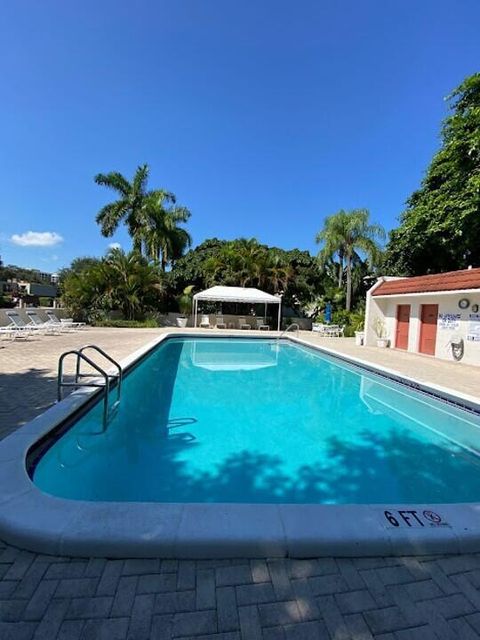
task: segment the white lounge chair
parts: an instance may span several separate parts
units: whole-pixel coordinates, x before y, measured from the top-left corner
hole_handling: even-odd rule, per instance
[[[32,333],[27,329],[22,329],[11,325],[3,327],[4,326],[0,327],[0,337],[10,338],[11,341],[15,341],[17,338],[22,339],[27,339]]]
[[[22,331],[28,331],[32,333],[40,334],[44,334],[48,331],[46,328],[37,326],[32,323],[26,323],[21,317],[18,312],[14,311],[6,311],[7,316],[11,322],[11,326],[6,328],[13,328]]]
[[[226,324],[222,315],[217,315],[215,319],[215,327],[218,329],[225,329],[227,328],[227,324]]]
[[[200,326],[202,328],[210,328],[210,322],[209,317],[207,314],[203,314],[201,317]]]
[[[43,321],[38,314],[38,312],[34,310],[27,310],[26,313],[30,319],[32,326],[45,329],[45,333],[58,334],[60,330],[58,326],[54,324],[49,321]]]
[[[264,319],[262,318],[256,318],[256,328],[259,330],[265,330],[270,331],[270,325],[266,324]]]
[[[238,325],[239,329],[244,329],[249,330],[251,329],[251,325],[250,324],[246,322],[246,318],[244,317],[239,317],[238,320]]]
[[[59,319],[53,311],[48,311],[47,309],[46,314],[49,319],[49,321],[52,325],[56,325],[58,327],[62,327],[66,330],[78,329],[86,326],[86,322],[74,322],[72,318],[64,319]]]

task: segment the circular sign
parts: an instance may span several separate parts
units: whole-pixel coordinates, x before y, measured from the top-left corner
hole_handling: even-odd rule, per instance
[[[428,510],[424,510],[423,513],[424,517],[431,522],[435,524],[439,524],[442,520],[440,515],[432,511]]]
[[[470,303],[470,301],[466,298],[462,298],[464,299],[460,299],[458,303],[459,308],[463,309],[467,309],[469,307]]]

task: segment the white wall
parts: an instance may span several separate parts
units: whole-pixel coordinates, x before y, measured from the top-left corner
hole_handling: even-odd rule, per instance
[[[372,346],[376,345],[376,336],[372,328],[373,318],[378,315],[384,319],[387,326],[388,336],[393,348],[395,343],[397,304],[410,304],[410,317],[408,351],[419,353],[419,348],[421,321],[421,304],[438,304],[438,314],[455,314],[460,315],[457,328],[442,328],[442,322],[437,322],[437,329],[435,356],[442,359],[453,360],[450,342],[453,337],[463,337],[465,350],[462,363],[480,366],[480,343],[467,340],[472,305],[476,304],[480,305],[480,291],[473,293],[460,292],[452,293],[439,293],[417,294],[376,298],[369,293],[367,300],[366,329],[366,344]],[[470,302],[470,308],[463,310],[459,308],[458,303],[461,298],[467,298]]]

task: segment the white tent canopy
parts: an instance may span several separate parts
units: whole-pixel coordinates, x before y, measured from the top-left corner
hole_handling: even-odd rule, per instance
[[[267,304],[278,304],[278,329],[280,329],[281,315],[281,296],[273,295],[255,288],[248,288],[228,286],[215,286],[198,293],[193,296],[194,317],[194,326],[197,326],[198,306],[198,301],[233,302],[255,304],[265,304],[265,311]]]

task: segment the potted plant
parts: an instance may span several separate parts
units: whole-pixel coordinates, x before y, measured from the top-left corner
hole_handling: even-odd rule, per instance
[[[188,315],[191,310],[192,302],[192,294],[194,285],[189,285],[184,289],[182,294],[177,298],[180,314],[176,320],[177,326],[181,328],[187,327]]]
[[[389,338],[388,340],[386,325],[384,320],[378,317],[376,317],[373,322],[373,329],[377,337],[377,347],[383,348],[387,348],[389,345]]]

